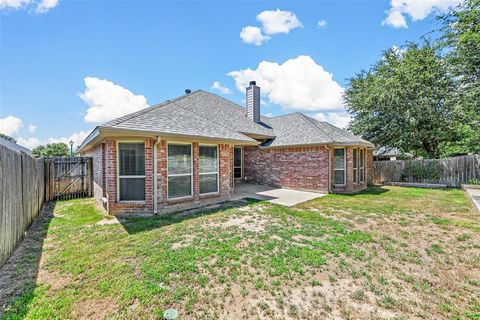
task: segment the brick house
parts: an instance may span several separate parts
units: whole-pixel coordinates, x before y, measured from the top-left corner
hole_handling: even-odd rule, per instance
[[[246,104],[245,108],[212,93],[198,90],[140,111],[115,119],[95,128],[78,149],[84,155],[93,157],[94,171],[94,194],[110,214],[134,212],[139,213],[167,213],[227,200],[233,195],[236,181],[241,181],[272,186],[325,193],[352,193],[364,189],[371,180],[371,174],[373,144],[335,126],[316,120],[301,113],[295,113],[269,118],[260,115],[260,89],[253,80],[246,89]]]

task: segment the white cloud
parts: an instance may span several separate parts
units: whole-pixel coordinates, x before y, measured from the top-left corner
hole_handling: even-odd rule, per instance
[[[347,112],[332,112],[328,113],[318,113],[313,115],[312,117],[320,121],[325,121],[339,128],[344,129],[347,127],[352,118],[351,117]]]
[[[18,144],[26,148],[31,150],[38,146],[42,145],[42,141],[37,138],[33,137],[31,137],[26,139],[22,137],[21,137],[17,139],[17,144]]]
[[[32,10],[29,12],[34,12],[38,14],[46,13],[53,8],[59,4],[59,0],[0,0],[0,9],[28,9],[26,8],[33,9],[34,6],[36,10]]]
[[[14,9],[18,9],[30,3],[30,0],[0,0],[0,9],[10,8]]]
[[[29,125],[28,128],[28,132],[30,133],[34,133],[36,130],[38,128],[34,125]]]
[[[61,137],[52,137],[45,139],[41,140],[37,138],[33,137],[26,139],[21,137],[17,139],[17,143],[29,149],[33,149],[38,146],[53,143],[57,143],[62,142],[68,145],[70,141],[74,141],[74,150],[82,143],[84,139],[88,136],[89,132],[80,131],[75,133],[74,133],[69,136]]]
[[[321,28],[325,27],[327,25],[327,21],[322,19],[323,20],[319,20],[317,24],[318,27]]]
[[[252,44],[256,46],[260,46],[261,45],[270,39],[270,37],[262,34],[262,32],[260,28],[251,26],[248,26],[241,29],[240,36],[241,38],[244,43]]]
[[[236,82],[236,88],[243,93],[250,80],[255,80],[260,87],[262,94],[268,97],[268,101],[280,105],[287,110],[326,111],[343,110],[342,94],[344,90],[333,78],[332,74],[326,71],[309,56],[299,56],[299,57],[288,60],[282,64],[266,61],[261,61],[255,70],[249,69],[234,71],[228,73]]]
[[[11,115],[8,116],[4,118],[0,118],[0,133],[2,133],[10,136],[11,135],[18,132],[23,126],[22,120],[18,118]]]
[[[58,0],[42,0],[37,4],[36,9],[36,13],[45,13],[52,9],[53,8],[58,5]]]
[[[212,85],[212,87],[210,88],[218,90],[220,93],[225,94],[232,94],[232,90],[227,87],[222,86],[220,82],[219,81],[215,81]]]
[[[84,80],[86,87],[84,93],[79,94],[80,98],[89,106],[87,113],[83,119],[88,123],[103,122],[149,107],[146,98],[142,95],[135,95],[127,89],[110,81],[93,77],[86,77]]]
[[[397,28],[407,28],[406,15],[410,16],[413,21],[423,20],[426,17],[433,12],[440,13],[447,12],[448,10],[461,3],[464,0],[391,0],[390,3],[391,7],[388,12],[388,16],[382,21],[382,25],[388,25]]]
[[[283,33],[287,34],[293,29],[297,28],[302,27],[302,23],[298,19],[295,14],[289,11],[283,11],[278,9],[276,10],[268,10],[264,11],[257,15],[257,20],[261,22],[263,31],[267,34],[272,34]]]

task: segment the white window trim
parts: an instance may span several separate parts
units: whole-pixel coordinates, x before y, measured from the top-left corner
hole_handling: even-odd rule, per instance
[[[189,198],[191,198],[193,195],[193,163],[194,152],[193,147],[193,143],[189,143],[181,142],[169,141],[171,142],[167,142],[167,199],[170,200],[179,200]],[[169,145],[190,145],[191,155],[191,167],[190,165],[191,172],[188,174],[170,174],[168,168],[169,170],[169,154],[168,149],[169,151]],[[171,198],[169,194],[168,179],[170,177],[174,177],[177,176],[191,176],[191,186],[190,195],[178,197],[175,197]]]
[[[361,148],[360,150],[360,154],[359,156],[361,161],[359,166],[360,172],[360,173],[364,172],[362,173],[364,174],[360,174],[360,180],[359,178],[360,183],[364,183],[365,181],[365,157],[366,153],[364,148]]]
[[[234,179],[242,179],[244,175],[243,168],[243,157],[244,159],[243,152],[243,147],[241,146],[234,146],[234,156],[235,154],[235,148],[240,148],[240,155],[241,161],[240,166],[235,166],[234,164],[234,169],[233,176],[234,174]],[[240,168],[241,176],[239,178],[235,178],[235,168]],[[234,159],[233,159],[234,161],[236,160]]]
[[[359,174],[358,176],[359,168],[359,148],[354,147],[352,151],[352,157],[356,149],[354,160],[352,164],[353,166],[353,183],[355,184],[359,184]],[[355,168],[355,157],[356,159],[356,164],[357,164]]]
[[[207,172],[201,173],[200,170],[200,166],[199,166],[198,171],[199,175],[199,179],[198,183],[199,183],[198,188],[200,196],[201,195],[218,194],[219,192],[219,185],[220,181],[219,177],[220,167],[220,158],[219,151],[220,153],[219,147],[218,145],[206,144],[199,144],[198,149],[199,147],[199,152],[201,146],[212,147],[216,147],[217,151],[217,171],[215,172]],[[213,192],[203,193],[201,193],[200,188],[200,176],[203,175],[207,175],[210,174],[216,174],[217,176],[217,190]],[[200,153],[199,156],[200,158]],[[199,164],[199,160],[198,163]]]
[[[346,184],[346,149],[345,147],[337,148],[337,147],[333,149],[343,149],[344,151],[344,164],[343,169],[335,169],[335,166],[333,165],[334,170],[334,174],[336,170],[337,171],[344,171],[344,179],[343,184],[339,184],[335,183],[335,174],[334,175],[333,179],[334,185],[339,186],[345,186]],[[335,161],[335,151],[334,154],[333,163],[334,165]]]
[[[146,199],[142,200],[121,200],[120,197],[120,179],[131,178],[143,178],[145,184],[146,180],[146,175],[132,175],[124,176],[120,175],[120,168],[119,163],[120,159],[119,157],[120,153],[119,146],[121,144],[136,144],[143,143],[144,145],[144,154],[145,152],[145,140],[117,140],[116,143],[116,154],[117,162],[116,166],[117,174],[117,186],[116,190],[117,194],[117,202],[120,203],[127,203],[144,204],[146,203]],[[146,197],[146,185],[144,186],[145,190],[145,199]],[[144,166],[146,167],[145,164],[144,162]]]

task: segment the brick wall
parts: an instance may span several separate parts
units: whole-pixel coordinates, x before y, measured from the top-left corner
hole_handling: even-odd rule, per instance
[[[104,197],[106,193],[104,188],[105,182],[105,151],[104,144],[99,144],[84,154],[86,156],[92,157],[93,171],[94,196],[99,203],[102,204],[102,197]]]
[[[167,141],[162,140],[157,146],[157,192],[158,196],[157,209],[160,214],[184,210],[230,199],[233,192],[232,174],[233,162],[233,146],[226,144],[219,144],[219,190],[218,194],[201,195],[199,192],[199,175],[198,168],[199,146],[197,142],[192,143],[193,179],[193,192],[192,196],[175,199],[168,199],[168,158]],[[155,140],[149,139],[145,139],[145,203],[139,203],[117,202],[117,143],[114,139],[106,141],[104,149],[105,151],[105,195],[107,199],[107,209],[110,214],[125,213],[153,213],[154,208],[153,203],[154,194],[153,189],[153,151]]]
[[[320,192],[328,192],[328,151],[322,146],[315,147],[287,148],[263,150],[257,147],[244,147],[244,175],[247,181],[255,183],[287,188]]]
[[[357,192],[366,188],[369,174],[370,170],[368,168],[368,156],[366,156],[365,169],[366,181],[360,182],[360,149],[363,149],[366,155],[368,153],[366,148],[356,147],[345,147],[346,153],[346,185],[343,186],[339,185],[335,185],[332,181],[332,192],[337,193],[352,193]],[[357,148],[358,169],[358,173],[359,177],[357,181],[359,182],[354,184],[353,176],[354,172],[353,167],[353,148]],[[333,182],[333,161],[334,147],[332,146],[330,147],[331,153],[331,176]]]
[[[105,155],[106,187],[107,210],[110,214],[125,213],[149,213],[153,212],[153,139],[145,139],[145,203],[119,202],[117,200],[117,141],[112,139],[105,142],[106,149]]]

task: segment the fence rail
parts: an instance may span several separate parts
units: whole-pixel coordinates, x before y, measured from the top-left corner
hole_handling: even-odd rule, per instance
[[[480,179],[480,154],[461,156],[442,159],[429,159],[407,160],[385,161],[375,161],[373,164],[373,183],[398,182],[402,181],[407,182],[434,183],[445,184],[450,187],[460,187],[462,183],[466,183],[473,179]]]
[[[0,242],[0,266],[2,266],[11,255],[24,236],[26,231],[39,213],[44,201],[78,198],[92,196],[93,189],[92,172],[92,159],[87,157],[49,158],[36,159],[26,154],[15,151],[0,145]]]

